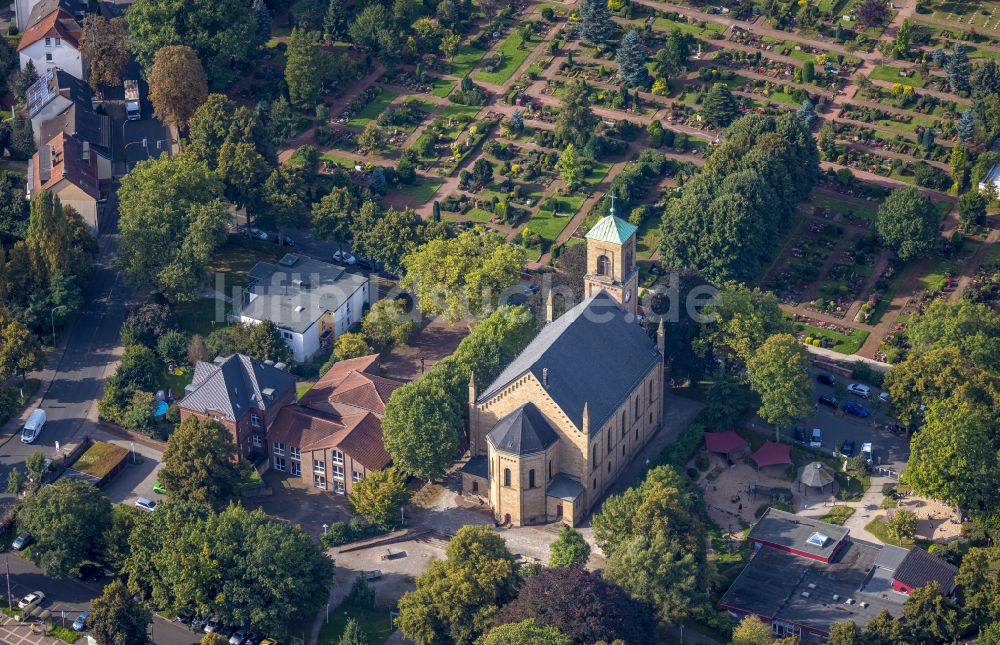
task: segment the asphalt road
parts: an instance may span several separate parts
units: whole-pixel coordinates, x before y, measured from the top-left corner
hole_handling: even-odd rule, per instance
[[[47,577],[31,562],[22,558],[15,553],[7,553],[5,557],[5,562],[0,564],[0,594],[7,594],[6,567],[9,567],[10,594],[15,604],[21,598],[27,594],[36,591],[45,592],[46,599],[42,606],[52,612],[52,620],[61,621],[64,615],[68,627],[81,611],[90,609],[90,601],[99,595],[107,580],[96,583],[84,583],[74,578],[58,580]],[[199,636],[183,626],[156,616],[152,625],[151,631],[155,645],[196,645],[199,641]],[[0,627],[0,637],[5,629]]]
[[[6,481],[10,467],[15,464],[23,464],[29,454],[40,450],[50,458],[56,455],[55,444],[65,445],[88,421],[88,417],[96,418],[96,403],[101,397],[105,375],[118,343],[118,333],[125,316],[129,293],[114,265],[114,257],[117,241],[115,237],[104,236],[100,239],[101,251],[95,270],[87,286],[85,304],[73,323],[67,330],[66,349],[58,368],[58,372],[40,405],[47,412],[47,422],[42,433],[33,444],[21,443],[19,433],[12,435],[0,447],[0,481]]]

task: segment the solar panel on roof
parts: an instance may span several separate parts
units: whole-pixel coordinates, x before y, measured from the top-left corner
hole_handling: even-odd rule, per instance
[[[32,115],[51,100],[55,93],[56,89],[53,81],[55,74],[54,69],[48,69],[28,90],[27,95],[27,99],[29,110]]]

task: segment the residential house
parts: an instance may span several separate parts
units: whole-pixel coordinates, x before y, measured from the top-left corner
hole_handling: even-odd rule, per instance
[[[22,70],[30,60],[40,76],[50,69],[60,68],[80,80],[86,80],[87,64],[80,50],[80,41],[82,34],[81,22],[84,15],[82,3],[71,0],[42,0],[31,7],[28,19],[22,30],[22,35],[17,48]],[[31,0],[15,0],[15,6],[31,4]],[[19,18],[22,13],[18,8],[17,13]]]
[[[515,525],[560,521],[575,525],[617,481],[622,472],[661,426],[663,415],[663,329],[655,343],[636,321],[635,226],[610,214],[598,222],[586,236],[588,272],[584,279],[586,299],[554,321],[551,292],[547,299],[547,324],[518,357],[486,388],[479,393],[473,380],[469,388],[470,460],[462,469],[464,491],[488,501],[498,522]]]
[[[98,203],[101,199],[99,185],[97,155],[92,153],[88,143],[60,130],[51,140],[42,145],[29,162],[26,187],[28,199],[44,190],[49,190],[58,196],[63,205],[73,207],[94,230],[98,230]]]
[[[85,103],[73,103],[62,113],[44,122],[36,133],[36,137],[41,141],[50,141],[60,133],[71,135],[89,148],[90,153],[94,156],[97,166],[97,176],[100,183],[112,178],[112,129],[110,116],[98,114]]]
[[[863,628],[884,609],[897,618],[901,617],[907,593],[932,581],[945,593],[953,592],[956,568],[917,548],[909,550],[889,545],[876,544],[851,537],[847,528],[815,519],[769,508],[746,536],[754,545],[754,554],[719,602],[719,607],[737,618],[754,614],[770,626],[775,637],[795,635],[813,641],[828,639],[832,624],[849,620]]]
[[[61,69],[54,68],[40,73],[39,79],[27,90],[27,111],[32,123],[36,146],[42,145],[41,132],[46,123],[62,114],[72,106],[78,106],[90,111],[93,105],[90,87],[84,82]]]
[[[249,458],[268,454],[265,446],[266,434],[283,408],[295,402],[297,377],[282,369],[282,365],[258,361],[242,354],[235,354],[225,358],[217,358],[212,362],[199,362],[195,367],[192,383],[185,388],[185,395],[178,403],[182,421],[190,416],[215,419],[229,430],[242,458]]]
[[[387,467],[392,461],[383,444],[381,422],[388,399],[401,382],[378,375],[379,354],[336,362],[294,406],[287,406],[280,412],[267,435],[271,454],[270,467],[301,479],[305,485],[342,494],[350,494],[354,485],[370,473]]]
[[[289,252],[276,263],[258,262],[250,271],[251,282],[244,291],[238,315],[241,322],[254,324],[267,320],[273,321],[292,350],[295,361],[306,362],[324,347],[330,347],[339,335],[345,332],[354,324],[360,322],[365,308],[369,301],[369,282],[366,276],[347,272],[344,268]]]

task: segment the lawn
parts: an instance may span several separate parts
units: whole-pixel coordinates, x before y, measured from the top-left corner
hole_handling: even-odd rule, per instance
[[[71,628],[60,625],[53,620],[49,620],[46,624],[48,625],[47,636],[69,643],[74,643],[82,637],[81,633],[77,632]]]
[[[922,88],[926,85],[926,81],[921,75],[919,71],[914,71],[914,73],[908,77],[900,76],[900,68],[884,65],[876,65],[870,75],[870,79],[884,81],[892,83],[899,83],[917,88]]]
[[[835,331],[814,326],[802,323],[796,323],[795,326],[798,331],[805,333],[805,335],[813,337],[820,336],[834,341],[834,345],[831,349],[838,353],[849,355],[854,354],[863,346],[869,335],[868,331],[855,330],[849,335],[843,334]]]
[[[596,161],[591,164],[590,170],[584,180],[587,184],[594,185],[598,184],[604,180],[611,168],[613,164],[609,162],[600,161]]]
[[[439,188],[445,181],[435,178],[420,178],[416,183],[403,185],[400,191],[411,196],[418,204],[422,205],[431,200]]]
[[[193,370],[186,368],[175,368],[175,372],[168,372],[165,368],[160,376],[160,383],[164,389],[168,389],[176,394],[183,393],[186,386],[192,382],[193,376]]]
[[[296,386],[296,398],[299,399],[312,388],[315,383],[313,382],[298,382]]]
[[[431,84],[432,88],[430,95],[441,98],[447,97],[455,87],[455,83],[453,82],[438,78],[435,78]]]
[[[258,261],[277,262],[285,253],[288,247],[280,247],[272,243],[252,239],[244,235],[231,235],[226,244],[218,250],[208,265],[207,270],[209,274],[216,273],[226,273],[226,289],[235,286],[244,287],[250,282],[248,272]]]
[[[833,505],[825,516],[819,519],[822,521],[841,526],[855,513],[855,508],[843,505]]]
[[[322,155],[321,159],[328,162],[349,170],[353,170],[355,166],[356,162],[351,159],[328,152]]]
[[[172,308],[182,330],[190,334],[197,334],[206,336],[215,329],[227,325],[226,314],[231,306],[215,298],[199,298],[194,300],[175,304]]]
[[[726,30],[725,26],[721,24],[709,21],[704,22],[704,27],[697,23],[690,23],[671,20],[664,17],[657,17],[653,23],[654,27],[664,28],[669,31],[676,28],[682,32],[698,37],[708,39],[720,39]]]
[[[913,547],[913,540],[899,541],[890,535],[886,527],[886,516],[877,516],[865,526],[865,530],[878,538],[885,543],[902,547]]]
[[[441,109],[440,116],[445,118],[462,117],[474,118],[484,108],[479,106],[469,106],[457,104],[448,104]]]
[[[523,40],[519,30],[514,30],[500,45],[495,51],[494,55],[503,56],[503,60],[497,70],[492,72],[482,70],[478,70],[473,74],[473,78],[480,81],[500,85],[507,81],[510,77],[520,66],[528,56],[532,50],[530,43]]]
[[[646,217],[640,226],[637,233],[636,250],[637,257],[641,259],[649,259],[659,246],[661,231],[660,224],[662,220],[658,217]]]
[[[382,645],[394,631],[392,627],[388,609],[378,607],[372,608],[355,605],[346,600],[330,613],[328,622],[321,629],[318,640],[319,645],[333,645],[339,642],[344,630],[348,618],[353,618],[358,621],[360,627],[367,637],[367,645]]]
[[[451,61],[452,69],[452,74],[459,77],[463,77],[469,74],[473,67],[480,62],[485,55],[486,51],[478,49],[467,43],[461,46]]]
[[[348,120],[348,125],[355,127],[362,128],[367,125],[370,121],[378,117],[383,111],[400,93],[386,88],[382,88],[379,94],[375,97],[373,101],[367,105],[351,118]]]
[[[553,242],[569,223],[585,201],[585,197],[581,195],[557,196],[556,198],[559,203],[558,213],[544,209],[539,209],[527,224],[528,229],[537,233],[549,242]]]
[[[877,205],[863,205],[839,200],[835,198],[821,194],[814,193],[811,197],[810,201],[816,206],[846,215],[851,216],[859,216],[869,220],[874,220],[877,212]]]

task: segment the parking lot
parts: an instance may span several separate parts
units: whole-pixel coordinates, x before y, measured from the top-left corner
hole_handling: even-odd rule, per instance
[[[889,414],[889,406],[878,399],[879,388],[872,387],[870,398],[866,400],[849,393],[839,397],[837,409],[817,404],[815,412],[806,420],[797,425],[805,430],[807,439],[813,428],[819,428],[822,432],[822,449],[831,452],[838,451],[845,440],[855,441],[855,454],[859,454],[863,443],[872,443],[874,463],[900,473],[905,466],[909,456],[909,438],[904,434],[896,434],[883,429],[885,425],[895,423]],[[871,410],[871,416],[865,419],[843,413],[843,403],[852,401],[860,403]],[[813,370],[814,396],[836,396],[834,387],[817,383],[814,376],[820,372]],[[783,441],[794,442],[793,428],[786,428],[781,433]],[[769,427],[773,437],[773,427],[758,418],[755,422],[756,429],[763,431]],[[842,386],[859,381],[841,379]]]

